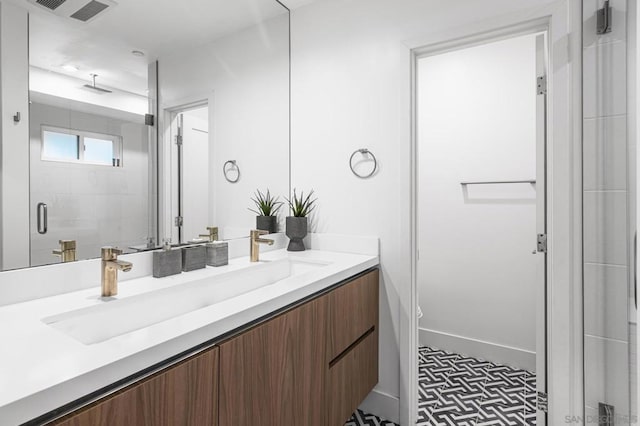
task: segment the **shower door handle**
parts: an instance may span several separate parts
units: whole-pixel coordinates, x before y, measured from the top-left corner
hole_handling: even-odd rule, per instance
[[[37,204],[37,232],[40,234],[46,234],[48,226],[48,219],[47,204],[41,202]]]

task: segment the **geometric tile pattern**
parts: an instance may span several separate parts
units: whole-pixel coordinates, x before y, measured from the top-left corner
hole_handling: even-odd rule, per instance
[[[439,426],[513,426],[536,425],[536,379],[534,373],[505,366],[428,347],[421,347],[419,351],[419,408],[418,425]]]
[[[357,410],[347,422],[344,426],[399,426],[394,423],[389,421],[382,420],[378,417],[370,414],[366,414],[360,410]]]

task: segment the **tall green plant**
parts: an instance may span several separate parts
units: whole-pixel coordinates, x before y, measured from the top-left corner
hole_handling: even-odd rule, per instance
[[[294,217],[306,217],[312,212],[315,207],[315,203],[317,200],[317,198],[311,199],[312,195],[315,193],[312,189],[305,199],[303,190],[298,198],[296,190],[294,188],[292,199],[285,198],[287,201]]]
[[[255,213],[259,216],[275,216],[278,211],[284,203],[279,201],[279,197],[272,197],[270,193],[269,189],[267,189],[266,194],[257,189],[254,194],[254,198],[251,198],[251,200],[255,205],[256,209],[248,208],[251,211]]]

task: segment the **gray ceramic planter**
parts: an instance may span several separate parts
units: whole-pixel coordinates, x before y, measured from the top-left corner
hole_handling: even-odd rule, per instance
[[[303,239],[307,234],[307,227],[308,221],[307,217],[296,217],[290,216],[286,218],[286,235],[290,238],[290,242],[287,249],[289,251],[304,251],[305,249]]]
[[[277,232],[277,216],[256,216],[256,229],[268,231],[270,234]]]

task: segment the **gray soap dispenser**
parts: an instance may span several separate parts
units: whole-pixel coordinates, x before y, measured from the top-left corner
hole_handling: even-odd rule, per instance
[[[179,274],[182,272],[182,253],[180,249],[172,249],[170,242],[170,239],[165,239],[163,243],[163,247],[161,250],[153,252],[153,277],[158,278]]]

